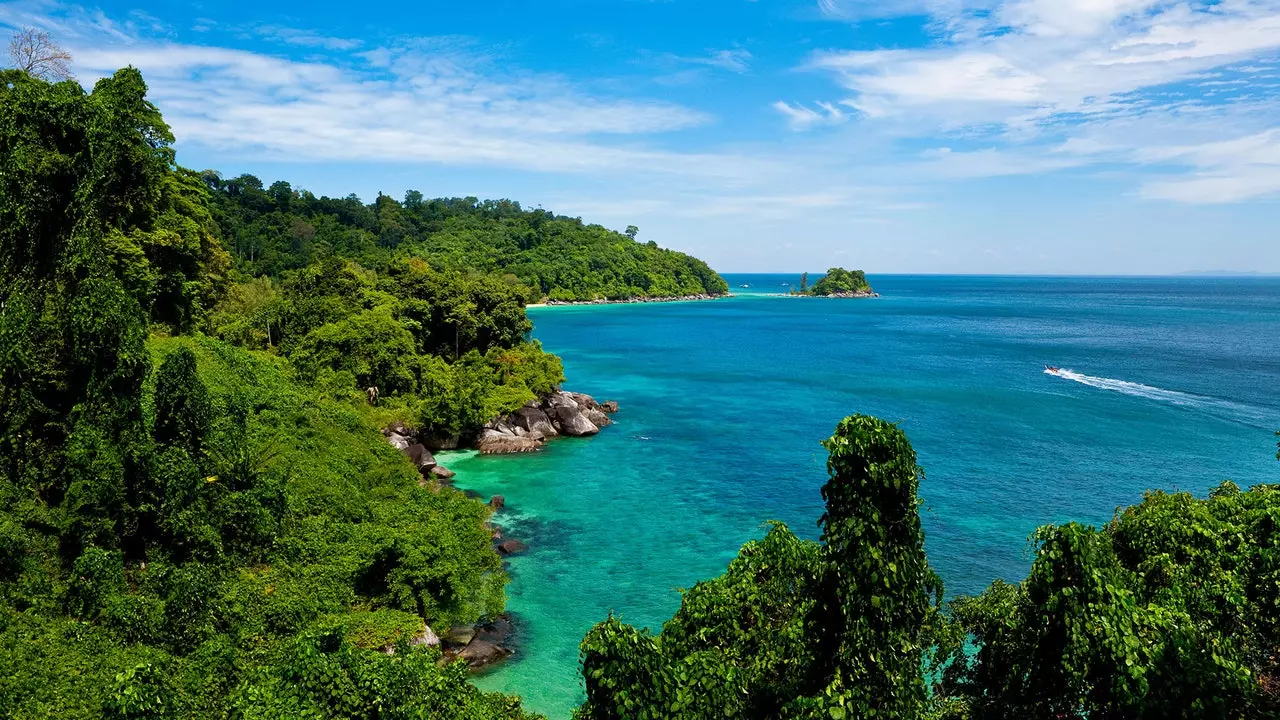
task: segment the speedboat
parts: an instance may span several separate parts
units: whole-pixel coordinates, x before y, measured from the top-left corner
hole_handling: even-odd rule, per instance
[[[1045,367],[1045,372],[1051,374],[1057,374],[1061,372],[1061,368],[1055,366],[1047,365]]]

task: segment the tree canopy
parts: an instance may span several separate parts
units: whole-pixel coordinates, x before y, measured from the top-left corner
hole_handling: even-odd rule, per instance
[[[516,201],[467,198],[425,199],[419,191],[408,191],[402,203],[384,194],[367,204],[352,194],[343,198],[319,197],[279,180],[268,186],[250,174],[224,180],[215,170],[201,174],[214,196],[218,221],[241,270],[249,276],[277,276],[330,256],[340,256],[381,272],[400,258],[422,259],[439,271],[475,273],[502,279],[525,289],[525,300],[583,300],[727,293],[727,283],[701,260],[648,243],[636,242],[634,225],[624,234],[541,209],[526,210]]]
[[[699,584],[686,593],[680,610],[656,637],[611,618],[595,627],[581,643],[587,698],[577,715],[584,720],[638,718],[919,717],[927,703],[922,668],[943,587],[925,559],[916,492],[920,472],[912,449],[899,427],[871,417],[853,416],[842,422],[828,442],[830,480],[822,489],[826,503],[821,544],[800,540],[777,523],[763,540],[746,545],[723,577]]]
[[[1035,559],[1027,579],[1016,584],[997,581],[981,595],[942,602],[942,584],[930,569],[920,541],[915,455],[898,427],[858,415],[844,420],[825,445],[830,454],[821,544],[799,539],[776,523],[763,539],[746,544],[724,575],[686,590],[680,609],[656,636],[610,618],[589,631],[581,646],[587,697],[577,714],[581,720],[624,718],[928,718],[936,720],[1231,718],[1280,716],[1280,554],[1280,486],[1261,485],[1244,492],[1228,481],[1200,500],[1187,493],[1152,492],[1100,529],[1074,523],[1043,527],[1034,534]]]
[[[840,294],[863,293],[871,292],[872,289],[866,278],[864,271],[860,270],[849,271],[839,267],[834,267],[829,269],[823,277],[811,285],[807,283],[807,272],[802,277],[800,293],[817,296],[828,296]]]
[[[336,717],[357,718],[525,718],[517,699],[481,692],[467,682],[465,667],[441,664],[440,650],[409,642],[428,628],[475,621],[501,612],[506,575],[492,546],[487,507],[450,488],[420,488],[417,469],[377,433],[370,408],[346,401],[276,354],[250,349],[260,343],[297,348],[298,360],[334,373],[390,379],[416,372],[417,344],[446,345],[502,366],[536,353],[544,376],[559,368],[521,340],[528,327],[518,298],[509,304],[406,266],[384,280],[405,299],[383,301],[382,281],[339,259],[276,287],[248,284],[224,300],[231,260],[220,244],[205,182],[173,164],[172,138],[137,71],[128,68],[98,82],[89,94],[73,82],[52,84],[19,69],[0,73],[0,713],[3,717],[116,718]],[[242,347],[199,335],[216,318],[239,329]],[[409,355],[409,371],[372,350],[399,337]],[[436,320],[430,306],[444,297],[475,310]],[[248,314],[237,326],[230,307]]]

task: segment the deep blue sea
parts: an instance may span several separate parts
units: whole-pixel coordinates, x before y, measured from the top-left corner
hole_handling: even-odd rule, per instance
[[[803,536],[815,537],[826,458],[819,444],[845,414],[870,413],[902,423],[927,473],[921,485],[928,554],[952,594],[977,592],[994,579],[1021,580],[1029,565],[1027,537],[1040,524],[1071,520],[1102,523],[1151,487],[1203,493],[1227,477],[1243,486],[1280,480],[1274,433],[1280,426],[1280,279],[871,276],[880,299],[853,300],[770,297],[799,279],[789,275],[725,275],[738,297],[710,302],[531,309],[537,339],[564,359],[569,388],[621,403],[616,425],[589,440],[557,440],[535,456],[449,458],[460,487],[507,498],[496,520],[532,549],[510,561],[509,607],[520,623],[519,653],[514,660],[478,680],[483,687],[521,694],[529,708],[563,720],[581,697],[576,646],[588,627],[613,612],[632,623],[656,628],[678,608],[679,589],[720,573],[746,539],[762,535],[765,520],[782,520]],[[1071,371],[1060,378],[1042,372],[1048,363]]]

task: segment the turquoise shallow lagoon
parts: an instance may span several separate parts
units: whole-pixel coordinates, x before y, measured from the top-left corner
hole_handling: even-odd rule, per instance
[[[928,472],[922,485],[928,552],[951,593],[977,592],[994,578],[1019,580],[1029,564],[1026,537],[1040,523],[1068,520],[1104,523],[1118,506],[1135,503],[1147,487],[1203,492],[1227,477],[1243,485],[1280,480],[1273,432],[1280,427],[1280,279],[871,277],[882,299],[838,300],[768,297],[796,276],[726,275],[738,297],[710,302],[533,309],[535,336],[564,359],[570,388],[621,402],[616,424],[590,440],[557,440],[536,456],[452,458],[459,487],[507,497],[497,521],[532,548],[511,561],[510,607],[520,623],[518,658],[479,679],[483,687],[521,694],[531,709],[566,719],[582,694],[577,674],[577,642],[593,623],[613,612],[634,624],[658,627],[679,605],[678,589],[720,573],[744,540],[761,535],[765,520],[783,520],[800,534],[815,537],[825,456],[818,444],[847,413],[863,412],[901,421]],[[1045,363],[1073,370],[1066,379],[1043,374]]]

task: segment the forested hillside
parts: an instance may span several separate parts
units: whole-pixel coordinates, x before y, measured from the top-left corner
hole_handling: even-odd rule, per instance
[[[428,622],[439,627],[472,621],[502,611],[505,575],[484,523],[489,509],[449,488],[424,487],[417,470],[376,431],[391,409],[350,401],[362,382],[385,382],[391,390],[425,389],[435,411],[457,416],[448,396],[430,393],[440,377],[473,372],[472,368],[516,366],[502,382],[477,369],[481,407],[495,388],[520,386],[511,402],[531,392],[522,361],[530,355],[540,382],[558,382],[560,365],[524,340],[523,296],[500,281],[433,273],[415,259],[388,265],[382,280],[341,259],[327,258],[281,283],[240,286],[226,297],[234,260],[221,245],[207,185],[195,174],[175,167],[171,136],[136,70],[121,70],[87,93],[75,82],[47,83],[18,70],[0,73],[0,717],[110,718],[440,717],[439,718],[524,718],[515,699],[481,693],[467,682],[465,665],[441,665],[439,649],[426,646]],[[484,294],[487,281],[512,300],[499,306],[459,300],[468,307],[447,331],[436,314],[442,296]],[[237,314],[265,296],[278,315]],[[235,344],[201,335],[213,316]],[[407,357],[382,363],[381,350],[403,351]]]
[[[541,209],[523,210],[518,202],[454,198],[427,200],[417,191],[408,191],[402,203],[384,194],[368,205],[353,195],[342,198],[317,197],[282,180],[265,187],[260,179],[247,175],[225,180],[215,171],[200,174],[213,193],[215,213],[228,247],[247,276],[276,276],[330,256],[346,257],[370,269],[384,270],[397,258],[421,258],[438,270],[512,276],[527,301],[617,299],[727,293],[727,284],[706,263],[684,254],[659,248],[654,242],[636,243],[634,227],[626,235]]]

